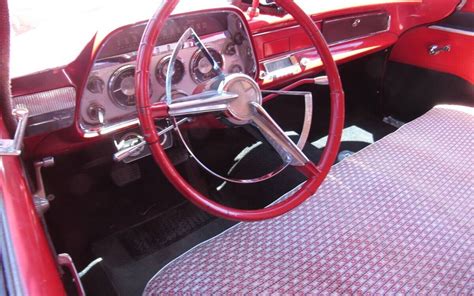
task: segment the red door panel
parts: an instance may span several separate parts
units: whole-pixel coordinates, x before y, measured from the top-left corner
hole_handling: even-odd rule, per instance
[[[465,12],[474,12],[474,0],[467,0],[467,1],[461,10]]]
[[[52,254],[41,222],[38,218],[33,203],[32,198],[19,158],[15,156],[0,156],[0,194],[6,215],[6,221],[9,232],[9,236],[22,284],[23,292],[27,295],[64,295],[64,290],[61,282],[56,263]],[[0,139],[10,138],[3,124],[3,121],[0,115]]]
[[[458,30],[453,30],[449,28],[440,26],[432,26],[428,27],[420,27],[403,34],[394,47],[389,60],[451,74],[458,76],[474,84],[474,34],[468,31]],[[443,47],[449,45],[451,50],[448,52],[441,52],[435,55],[429,54],[429,46],[436,45]]]

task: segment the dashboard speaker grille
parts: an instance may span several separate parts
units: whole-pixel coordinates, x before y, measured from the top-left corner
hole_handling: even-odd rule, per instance
[[[70,126],[73,122],[76,97],[76,90],[72,87],[66,87],[48,91],[35,93],[27,95],[13,97],[13,106],[25,106],[29,111],[29,118],[26,133],[29,136],[56,130]]]

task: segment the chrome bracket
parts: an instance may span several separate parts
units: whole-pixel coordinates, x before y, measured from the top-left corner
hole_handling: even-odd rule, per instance
[[[113,155],[113,160],[116,162],[121,162],[131,155],[136,151],[143,147],[147,144],[145,140],[142,140],[134,145],[123,149],[121,149]],[[158,132],[158,136],[161,136],[171,131],[177,127],[175,125],[171,125],[167,127]],[[187,122],[191,120],[187,117],[185,117],[177,122],[177,126]]]
[[[12,114],[17,120],[18,122],[14,137],[13,139],[0,139],[0,156],[18,156],[20,155],[26,128],[27,127],[28,113],[28,109],[24,107],[20,107],[13,109]]]
[[[42,174],[41,172],[42,168],[45,168],[54,166],[54,157],[47,157],[40,161],[34,162],[35,175],[36,179],[37,189],[33,195],[33,199],[36,210],[38,214],[42,215],[48,210],[50,205],[50,201],[54,199],[54,195],[46,195]]]

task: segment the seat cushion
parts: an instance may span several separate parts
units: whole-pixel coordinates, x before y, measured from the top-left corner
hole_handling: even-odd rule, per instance
[[[285,215],[268,221],[238,224],[216,237],[195,247],[166,266],[151,279],[144,291],[145,295],[168,293],[256,293],[378,293],[473,294],[472,232],[474,184],[474,109],[460,106],[437,106],[426,114],[334,166],[327,178],[317,193],[300,207]]]

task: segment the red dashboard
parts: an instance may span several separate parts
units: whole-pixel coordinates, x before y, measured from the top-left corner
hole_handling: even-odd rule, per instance
[[[343,63],[390,47],[395,44],[403,33],[420,25],[432,23],[452,14],[459,0],[352,0],[350,1],[299,1],[301,5],[319,26],[327,40],[331,40],[330,48],[337,63]],[[317,52],[310,46],[310,42],[301,28],[288,15],[280,16],[262,14],[253,18],[246,16],[234,6],[221,8],[239,12],[247,20],[254,49],[258,62],[257,73],[259,83],[263,89],[282,87],[302,78],[313,76],[322,71],[323,67]],[[88,78],[89,72],[101,46],[117,28],[104,31],[100,31],[85,44],[76,59],[65,65],[12,79],[12,91],[14,97],[23,96],[65,88],[71,88],[71,99],[75,106],[80,106],[80,100]],[[48,155],[55,155],[74,150],[105,137],[84,138],[84,134],[78,124],[79,112],[76,108],[73,124],[69,127],[59,129],[52,132],[37,134],[26,139],[25,154],[26,158],[36,158]],[[288,71],[271,71],[272,66],[290,62],[292,67],[282,67]],[[243,4],[242,11],[247,8]]]

